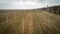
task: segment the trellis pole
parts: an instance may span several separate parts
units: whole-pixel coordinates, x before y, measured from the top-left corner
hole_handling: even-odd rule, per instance
[[[8,24],[8,15],[6,15],[7,21]]]
[[[50,9],[48,5],[47,6],[47,10],[49,14],[48,16],[49,17],[48,21],[49,20],[48,22],[50,23],[50,13],[49,13]]]
[[[59,17],[59,6],[58,8],[58,19]]]

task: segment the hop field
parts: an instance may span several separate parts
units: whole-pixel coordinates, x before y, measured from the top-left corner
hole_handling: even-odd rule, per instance
[[[60,15],[55,14],[47,12],[48,11],[10,11],[12,12],[8,11],[10,12],[1,12],[0,15],[0,34],[60,34]]]

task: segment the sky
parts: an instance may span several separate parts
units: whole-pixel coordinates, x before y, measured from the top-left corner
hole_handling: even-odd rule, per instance
[[[49,6],[60,5],[60,0],[0,0],[0,9],[34,9],[38,8],[47,7],[47,4]]]

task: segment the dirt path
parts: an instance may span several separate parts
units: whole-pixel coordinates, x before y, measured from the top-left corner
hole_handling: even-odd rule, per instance
[[[22,24],[23,34],[32,34],[33,30],[33,18],[32,14],[28,13],[27,13],[26,17],[23,19]]]

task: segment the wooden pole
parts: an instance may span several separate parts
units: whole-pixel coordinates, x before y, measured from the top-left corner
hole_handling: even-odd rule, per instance
[[[49,8],[48,9],[48,4],[47,7],[47,12]]]
[[[53,6],[52,8],[52,14],[53,12]]]
[[[6,15],[7,17],[7,24],[8,22],[8,15]]]
[[[59,14],[59,6],[58,8],[58,16]]]

